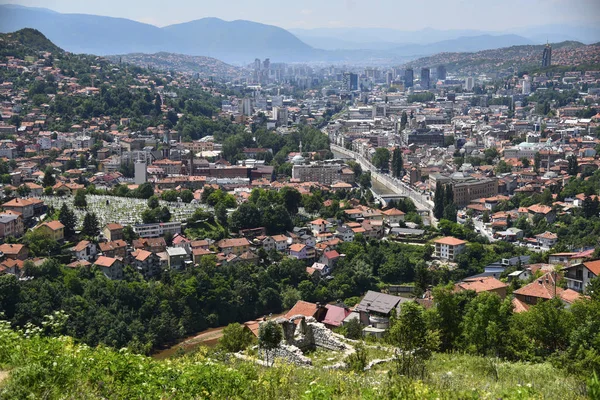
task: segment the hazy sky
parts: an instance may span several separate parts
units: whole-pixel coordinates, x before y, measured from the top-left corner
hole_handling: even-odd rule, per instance
[[[84,13],[126,18],[161,26],[207,17],[218,17],[226,20],[245,19],[290,28],[341,27],[379,27],[412,30],[428,27],[448,29],[506,30],[511,28],[556,23],[600,23],[600,0],[411,0],[303,0],[299,1],[279,0],[159,0],[130,1],[121,0],[0,0],[0,2],[47,8],[64,13]]]

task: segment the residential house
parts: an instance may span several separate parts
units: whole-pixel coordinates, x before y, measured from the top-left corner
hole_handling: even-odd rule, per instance
[[[151,252],[141,249],[137,249],[131,253],[131,266],[139,272],[146,278],[158,275],[160,272],[160,266],[159,257],[155,254]]]
[[[336,231],[335,236],[341,239],[342,241],[347,242],[352,242],[354,239],[354,233],[352,229],[347,226],[342,225],[344,226],[341,226],[337,227]]]
[[[172,245],[174,247],[180,247],[186,250],[187,253],[190,254],[192,249],[191,246],[191,241],[181,234],[176,234],[173,236]]]
[[[100,242],[99,244],[100,250],[103,255],[107,257],[119,257],[122,259],[127,256],[127,243],[123,240],[115,240],[117,241],[105,242]]]
[[[100,256],[94,263],[103,273],[107,278],[111,279],[118,280],[123,278],[123,264],[122,260],[116,258],[104,256]]]
[[[190,260],[188,254],[184,248],[178,247],[168,247],[166,250],[168,257],[168,262],[169,268],[176,270],[181,270],[185,268],[186,262]]]
[[[245,238],[237,238],[235,239],[224,239],[218,242],[217,247],[226,255],[231,254],[240,255],[245,252],[250,250],[250,242]]]
[[[20,214],[8,213],[2,213],[0,216],[0,238],[14,237],[17,238],[23,235],[24,230],[23,219]]]
[[[258,243],[259,242],[263,249],[267,252],[269,252],[273,250],[276,250],[276,246],[275,241],[272,236],[259,236],[261,237],[257,237]]]
[[[375,329],[387,330],[389,327],[389,319],[393,314],[397,312],[397,308],[400,303],[404,301],[408,301],[410,300],[399,297],[374,291],[368,291],[358,305],[356,306],[354,311],[360,313],[360,321],[365,325],[372,325]]]
[[[247,251],[236,257],[238,258],[232,261],[235,262],[242,262],[250,264],[257,264],[260,260],[259,256],[255,253],[251,251]]]
[[[76,260],[93,261],[97,254],[97,246],[92,242],[86,240],[82,240],[75,246],[71,250]]]
[[[21,244],[5,244],[0,245],[0,251],[5,257],[9,259],[20,260],[27,260],[29,253],[28,249],[25,245]]]
[[[390,208],[390,209],[383,211],[382,212],[385,223],[389,225],[395,224],[399,224],[399,223],[404,221],[405,213],[395,208]]]
[[[322,321],[325,316],[327,309],[319,304],[312,303],[300,300],[283,316],[287,319],[297,316],[312,317],[318,321]]]
[[[503,299],[506,297],[508,285],[493,277],[489,276],[490,277],[474,278],[468,278],[459,283],[455,284],[455,291],[461,291],[472,290],[479,294],[479,293],[484,292],[496,293],[499,297]]]
[[[300,243],[305,245],[309,247],[315,247],[317,242],[315,237],[307,234],[303,234],[294,242],[299,243]]]
[[[280,252],[284,252],[287,250],[288,246],[288,242],[289,238],[287,236],[283,235],[274,235],[276,236],[272,236],[272,238],[275,244],[275,249]]]
[[[329,304],[325,306],[327,310],[325,317],[322,322],[327,327],[331,329],[336,328],[341,326],[346,318],[352,312],[347,308]]]
[[[335,250],[331,250],[331,251],[324,252],[319,261],[321,263],[327,265],[329,269],[333,269],[333,268],[339,259],[340,258],[340,254]]]
[[[214,255],[215,253],[207,249],[200,247],[192,249],[192,251],[193,263],[196,265],[200,264],[203,257],[211,255]]]
[[[64,230],[65,226],[59,221],[51,221],[49,222],[45,222],[35,228],[41,231],[56,241],[64,241]]]
[[[527,208],[529,214],[529,218],[532,219],[537,216],[546,219],[546,221],[550,223],[554,221],[556,217],[556,213],[553,211],[552,207],[540,204],[536,204]]]
[[[153,253],[160,253],[165,251],[167,247],[165,239],[161,237],[156,238],[147,238],[135,239],[133,242],[133,249],[143,249],[149,251]]]
[[[296,258],[300,260],[303,260],[309,258],[307,252],[308,246],[298,243],[294,243],[296,244],[292,244],[289,248],[289,253],[290,257]]]
[[[23,269],[24,264],[24,260],[7,259],[0,262],[0,274],[11,274],[20,277]]]
[[[564,268],[565,273],[564,277],[567,282],[567,287],[578,292],[583,292],[592,279],[597,278],[600,274],[600,260],[596,260],[574,265]]]
[[[325,264],[317,262],[314,262],[311,266],[306,268],[308,274],[312,276],[316,273],[323,277],[327,276],[330,272],[330,268]]]
[[[558,277],[555,272],[548,272],[531,283],[518,289],[513,292],[514,297],[512,301],[514,306],[515,312],[519,312],[528,311],[529,307],[538,303],[544,301],[557,297],[561,299],[567,306],[579,297],[579,293],[571,289],[562,289],[557,281]]]
[[[191,242],[191,247],[192,249],[201,248],[208,250],[210,246],[210,242],[209,241],[205,239],[206,240],[196,240]]]
[[[580,264],[592,257],[595,249],[593,248],[578,252],[567,252],[550,254],[548,263],[555,265],[569,266],[573,265]]]
[[[434,241],[435,248],[434,255],[436,257],[444,260],[455,261],[457,256],[461,253],[466,249],[466,241],[462,240],[452,237],[444,237]]]
[[[27,220],[34,217],[34,202],[31,201],[31,199],[22,199],[16,198],[3,204],[2,205],[3,209],[9,211],[14,211],[22,215],[23,219]]]
[[[314,235],[325,233],[330,225],[326,220],[320,218],[315,220],[314,220],[309,223],[309,228]]]
[[[43,195],[43,191],[44,189],[42,186],[37,184],[33,182],[27,182],[24,184],[29,190],[29,196],[38,197]]]
[[[552,248],[555,245],[558,240],[558,236],[554,233],[547,231],[546,232],[539,234],[535,236],[538,244],[540,247],[550,249],[548,248]]]
[[[124,227],[120,224],[116,223],[109,223],[103,228],[102,233],[105,238],[109,241],[123,240],[123,231]]]

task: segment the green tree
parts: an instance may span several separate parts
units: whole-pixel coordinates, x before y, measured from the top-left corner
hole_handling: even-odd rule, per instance
[[[423,378],[425,374],[425,361],[431,357],[432,352],[436,350],[439,346],[439,336],[438,332],[428,329],[424,312],[423,307],[414,302],[407,302],[402,304],[399,316],[397,320],[392,322],[388,335],[388,341],[401,350],[397,355],[397,368],[400,375],[412,378]]]
[[[274,349],[278,347],[281,342],[283,338],[283,333],[281,327],[274,320],[271,320],[264,322],[259,326],[258,339],[259,348],[264,351],[265,357],[267,364],[271,365],[274,360],[270,360],[270,354]]]
[[[123,229],[123,239],[127,242],[131,244],[133,241],[139,238],[139,236],[133,229],[130,225],[126,225]]]
[[[509,173],[512,171],[512,167],[503,160],[500,160],[497,165],[495,170],[497,174]]]
[[[153,194],[154,196],[154,190],[151,183],[147,182],[142,184],[135,190],[135,197],[143,199],[149,199]]]
[[[302,202],[302,196],[298,190],[291,187],[286,186],[281,189],[279,193],[281,197],[286,208],[290,215],[294,215],[298,213],[298,209]]]
[[[63,203],[60,210],[58,219],[64,226],[64,234],[67,238],[71,237],[75,234],[75,230],[77,222],[76,214],[68,207],[66,203]]]
[[[97,217],[95,213],[87,213],[84,217],[81,233],[83,235],[90,238],[96,238],[100,233],[99,223]]]
[[[160,205],[159,200],[157,196],[153,195],[148,199],[147,204],[149,209],[154,209],[159,207]]]
[[[253,204],[249,202],[241,204],[231,215],[229,225],[234,233],[244,229],[255,228],[261,226],[261,221],[262,219],[261,214],[257,207]]]
[[[527,337],[532,346],[532,349],[537,356],[546,357],[558,351],[563,351],[567,349],[569,343],[569,339],[574,323],[573,316],[565,307],[562,301],[558,298],[554,298],[534,305],[525,313],[514,314],[513,319],[513,324],[511,329],[520,333]]]
[[[184,190],[179,193],[179,196],[184,203],[192,203],[190,202],[194,199],[194,195],[193,192],[187,189]]]
[[[55,185],[56,184],[56,180],[52,172],[52,168],[47,168],[44,175],[42,183],[44,187],[51,187]]]
[[[441,182],[437,182],[435,191],[434,196],[434,203],[433,214],[436,219],[441,219],[443,216],[445,205],[444,206],[445,196],[445,189]]]
[[[379,147],[375,149],[375,153],[372,157],[372,164],[377,168],[381,170],[387,171],[389,168],[390,157],[390,153],[388,149],[383,147]]]
[[[84,189],[80,189],[78,190],[77,190],[75,195],[74,198],[74,202],[73,204],[75,207],[84,209],[87,208],[86,192]]]
[[[567,171],[567,173],[572,176],[576,176],[578,174],[579,170],[577,157],[574,155],[572,155],[567,158],[568,162]]]
[[[30,188],[26,185],[22,185],[17,188],[17,192],[20,197],[27,197],[31,192]]]
[[[218,222],[223,226],[227,226],[227,220],[228,216],[227,207],[221,202],[220,202],[215,205],[214,209],[215,217],[216,217]]]
[[[461,323],[467,306],[475,296],[474,291],[464,291],[455,293],[452,285],[447,286],[434,287],[433,296],[436,302],[436,307],[430,310],[430,325],[432,329],[440,331],[441,349],[444,351],[452,350],[458,346],[458,341],[462,334],[462,327]]]
[[[488,223],[490,222],[490,218],[489,211],[485,210],[482,216],[482,222],[487,224]]]
[[[24,235],[23,241],[27,246],[32,257],[45,257],[57,255],[60,251],[60,244],[49,234],[39,229],[35,229],[28,232]]]
[[[483,292],[474,298],[466,308],[466,312],[462,324],[462,332],[464,343],[464,347],[468,351],[483,355],[492,355],[497,356],[502,354],[504,349],[505,343],[506,333],[509,329],[509,325],[513,307],[510,299],[501,300],[499,296],[495,293]]]
[[[285,310],[291,309],[301,298],[301,294],[299,290],[289,286],[282,292],[282,305]]]
[[[402,152],[400,148],[396,147],[393,152],[392,159],[392,172],[393,176],[398,178],[402,176],[403,165]]]
[[[238,323],[232,323],[223,329],[223,336],[219,341],[219,345],[228,352],[235,353],[246,349],[253,341],[253,333],[246,327]]]

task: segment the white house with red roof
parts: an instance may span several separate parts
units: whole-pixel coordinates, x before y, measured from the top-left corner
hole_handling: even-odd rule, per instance
[[[323,219],[319,218],[314,220],[309,223],[309,227],[312,232],[315,236],[322,233],[326,232],[328,228],[331,224],[327,221]]]
[[[446,260],[454,261],[459,254],[463,252],[466,248],[466,241],[455,238],[450,236],[438,239],[434,241],[435,249],[434,256],[441,259]]]
[[[538,243],[540,247],[546,248],[548,249],[553,247],[556,243],[558,239],[558,236],[554,233],[547,231],[542,233],[535,236]]]

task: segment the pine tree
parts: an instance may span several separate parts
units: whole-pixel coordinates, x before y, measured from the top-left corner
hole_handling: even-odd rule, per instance
[[[394,177],[400,177],[402,174],[403,164],[402,153],[400,148],[395,148],[393,152],[392,159],[392,173]]]
[[[64,231],[66,237],[70,237],[75,234],[75,229],[77,222],[77,218],[74,212],[68,207],[64,202],[59,212],[59,221],[65,226]]]
[[[568,162],[567,171],[567,173],[572,176],[576,176],[578,172],[578,163],[576,155],[572,155],[567,158]]]
[[[92,238],[96,237],[100,234],[99,223],[97,217],[95,213],[86,213],[84,219],[81,233],[85,236]]]
[[[451,185],[445,185],[444,200],[444,207],[446,207],[454,204],[453,189]]]
[[[45,172],[43,179],[43,186],[46,187],[50,187],[55,185],[56,184],[56,180],[52,173],[52,171],[49,167]]]
[[[444,198],[445,200],[444,191],[444,187],[439,181],[436,185],[436,188],[434,196],[434,208],[433,210],[435,218],[439,219],[442,218],[444,211]]]

